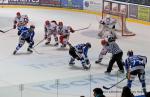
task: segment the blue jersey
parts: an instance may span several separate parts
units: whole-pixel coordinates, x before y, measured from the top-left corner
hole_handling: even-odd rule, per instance
[[[84,44],[79,44],[75,46],[74,45],[75,50],[79,53],[83,53],[85,56],[86,57],[87,57],[88,49],[88,47]]]
[[[20,31],[25,28],[27,27],[23,26],[19,26],[17,29]]]
[[[21,30],[20,38],[21,37],[23,39],[30,39],[28,40],[33,41],[34,33],[35,35],[34,31],[31,32],[29,28],[25,27],[24,26]]]
[[[145,65],[147,62],[147,57],[145,56],[138,55],[134,55],[129,57],[125,60],[125,65],[127,72],[130,68],[130,71],[134,71],[139,69],[143,69],[144,70],[145,69]]]

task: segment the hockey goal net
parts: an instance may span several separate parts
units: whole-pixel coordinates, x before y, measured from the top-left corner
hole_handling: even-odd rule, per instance
[[[112,16],[111,17],[116,19],[117,21],[115,30],[118,32],[121,32],[122,36],[135,36],[135,33],[134,33],[127,28],[126,20],[128,15],[128,5],[124,3],[124,4],[120,2],[109,0],[103,0],[103,7],[102,14],[102,18],[104,18],[108,15]]]

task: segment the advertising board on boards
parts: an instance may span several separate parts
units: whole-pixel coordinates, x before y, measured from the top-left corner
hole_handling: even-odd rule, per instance
[[[8,0],[8,4],[19,5],[39,5],[39,0]]]

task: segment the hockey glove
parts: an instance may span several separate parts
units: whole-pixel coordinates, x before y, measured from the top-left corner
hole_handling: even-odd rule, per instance
[[[126,74],[126,77],[129,81],[130,79],[130,73],[128,71]]]
[[[64,35],[63,38],[66,38],[70,35]]]
[[[70,32],[74,33],[75,31],[71,28],[70,27]]]
[[[20,29],[17,34],[18,34],[18,37],[21,33]]]
[[[90,62],[88,58],[85,58],[85,60],[86,64],[90,64]]]
[[[47,35],[45,35],[44,39],[46,40],[47,39]]]
[[[104,21],[100,21],[100,24],[105,25],[105,22]]]
[[[16,29],[16,25],[13,25],[13,29]]]

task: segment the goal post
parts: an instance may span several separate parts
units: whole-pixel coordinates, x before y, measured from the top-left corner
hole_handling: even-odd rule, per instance
[[[135,33],[134,33],[127,28],[126,20],[128,15],[128,4],[116,1],[110,0],[103,0],[102,13],[102,19],[105,18],[106,15],[110,15],[111,17],[116,19],[117,21],[116,27],[116,31],[121,32],[122,34],[122,36],[135,36]]]

